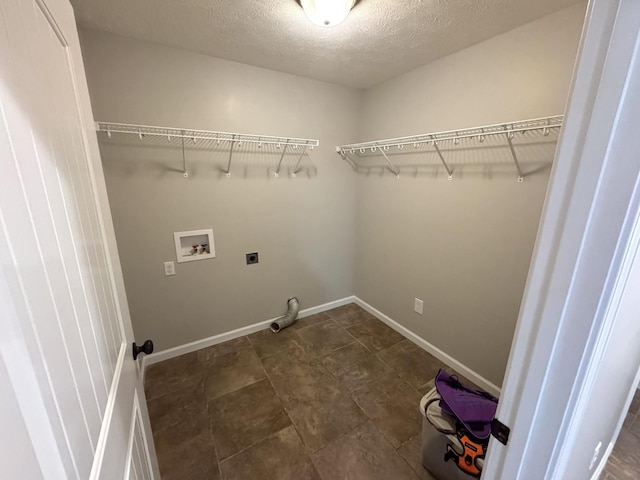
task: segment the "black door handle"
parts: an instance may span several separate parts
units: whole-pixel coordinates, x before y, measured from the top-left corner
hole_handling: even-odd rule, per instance
[[[140,353],[148,354],[146,355],[153,353],[154,347],[153,342],[150,340],[146,340],[142,346],[138,346],[135,342],[132,345],[132,346],[133,357],[135,361]]]

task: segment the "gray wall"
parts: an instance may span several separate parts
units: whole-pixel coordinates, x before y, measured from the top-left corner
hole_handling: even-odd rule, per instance
[[[358,175],[356,222],[356,295],[497,385],[501,385],[521,300],[548,180],[548,171],[528,176],[523,183],[516,183],[515,173],[485,175],[463,172],[450,182],[441,174],[402,175],[398,181],[392,174]],[[367,91],[364,98],[360,141],[387,138],[559,114],[563,113],[586,5],[579,4],[437,61]],[[424,300],[424,316],[413,312],[414,296]],[[472,162],[481,154],[479,149],[466,151],[466,160]]]
[[[218,169],[226,164],[226,152],[186,151],[191,178],[181,178],[181,149],[155,146],[148,142],[100,142],[136,339],[154,338],[159,351],[280,315],[290,294],[298,296],[304,308],[355,294],[497,385],[501,385],[547,184],[548,171],[517,183],[514,175],[464,173],[451,182],[441,175],[402,176],[356,175],[334,152],[335,145],[361,140],[399,136],[556,114],[563,112],[585,7],[577,5],[447,57],[364,92],[93,31],[81,31],[83,52],[96,120],[316,138],[321,142],[299,178],[273,178],[274,156],[246,155],[235,158],[229,181]],[[175,259],[172,232],[211,227],[215,230],[217,259],[176,265],[176,277],[164,277],[162,262]],[[244,266],[244,252],[260,251],[260,265]],[[425,300],[424,316],[413,314],[413,297]]]
[[[294,180],[285,174],[276,179],[272,173],[278,158],[275,151],[270,155],[239,155],[234,157],[231,180],[218,171],[228,158],[226,152],[210,153],[188,149],[186,155],[191,177],[185,180],[179,170],[182,165],[182,149],[154,146],[149,141],[124,144],[119,140],[101,141],[101,152],[136,340],[153,339],[159,351],[278,316],[286,310],[286,299],[296,294],[303,309],[353,294],[353,267],[355,180],[349,169],[334,153],[334,145],[354,139],[361,96],[359,91],[94,31],[81,31],[81,40],[95,120],[299,137],[318,138],[322,143],[302,164],[305,168]],[[164,277],[163,262],[175,259],[173,232],[213,227],[217,258],[196,262],[176,264],[176,276]],[[260,253],[260,264],[246,267],[244,254],[255,251]]]

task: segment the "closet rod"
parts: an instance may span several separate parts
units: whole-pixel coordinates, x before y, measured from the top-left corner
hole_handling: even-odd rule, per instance
[[[246,143],[257,144],[259,148],[262,144],[275,145],[280,148],[285,145],[296,148],[300,146],[307,148],[311,150],[319,145],[319,141],[314,139],[308,139],[285,137],[259,135],[179,128],[105,122],[96,122],[96,131],[101,132],[105,132],[110,138],[113,133],[135,135],[141,138],[148,136],[166,137],[169,142],[174,138],[178,138],[191,139],[194,143],[198,140],[213,141],[217,143],[223,142],[227,142],[238,145],[242,143]]]
[[[413,145],[417,147],[422,144],[452,140],[456,141],[466,138],[478,138],[482,143],[485,137],[495,135],[503,135],[507,132],[516,133],[537,130],[542,130],[544,135],[548,135],[550,131],[560,129],[563,122],[563,114],[554,116],[545,117],[527,120],[476,127],[409,136],[344,145],[336,147],[337,153],[343,154],[348,152],[353,153],[365,153],[367,149],[374,153],[377,149],[387,150],[391,147],[403,148],[408,145]]]

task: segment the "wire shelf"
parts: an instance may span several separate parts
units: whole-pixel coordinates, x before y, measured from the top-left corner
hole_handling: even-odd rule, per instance
[[[233,155],[245,144],[260,148],[264,146],[274,146],[281,152],[275,176],[279,176],[283,160],[288,150],[297,150],[300,154],[295,168],[291,174],[294,178],[300,169],[300,164],[307,151],[319,146],[319,140],[313,139],[259,135],[180,128],[106,122],[96,122],[96,132],[102,132],[109,138],[117,134],[137,136],[141,140],[148,138],[155,138],[162,142],[163,137],[169,145],[175,138],[181,141],[183,155],[183,175],[186,179],[189,176],[186,165],[185,148],[189,146],[197,148],[210,149],[225,147],[229,150],[228,164],[225,171],[228,179],[231,175],[231,166]]]
[[[410,149],[417,152],[427,147],[433,149],[441,165],[446,169],[449,179],[453,179],[454,169],[442,152],[463,144],[467,146],[497,146],[496,141],[488,141],[493,138],[502,138],[507,140],[502,145],[508,147],[509,152],[517,171],[518,181],[522,182],[524,178],[528,173],[523,170],[521,163],[516,152],[517,145],[514,141],[516,134],[524,134],[528,132],[539,132],[540,137],[547,137],[560,131],[563,123],[563,115],[545,117],[519,121],[446,131],[342,145],[336,147],[336,152],[357,171],[362,167],[360,160],[375,157],[382,157],[386,163],[386,168],[399,177],[400,173],[397,163],[392,162],[390,157],[406,154]]]
[[[182,138],[191,140],[195,142],[202,140],[218,142],[226,142],[238,144],[247,143],[298,146],[305,146],[311,149],[319,145],[319,141],[314,139],[305,139],[289,137],[270,136],[236,133],[179,128],[117,123],[96,122],[96,130],[99,132],[104,132],[109,136],[115,133],[136,135],[141,138],[145,136],[153,136],[166,137],[169,141],[173,138]]]

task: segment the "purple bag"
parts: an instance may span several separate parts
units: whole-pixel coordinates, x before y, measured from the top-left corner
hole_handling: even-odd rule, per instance
[[[491,431],[491,423],[495,416],[498,399],[486,392],[475,390],[459,382],[457,378],[440,369],[435,380],[435,385],[440,397],[440,406],[443,411],[457,418],[460,422],[473,436],[482,441],[489,438]]]

